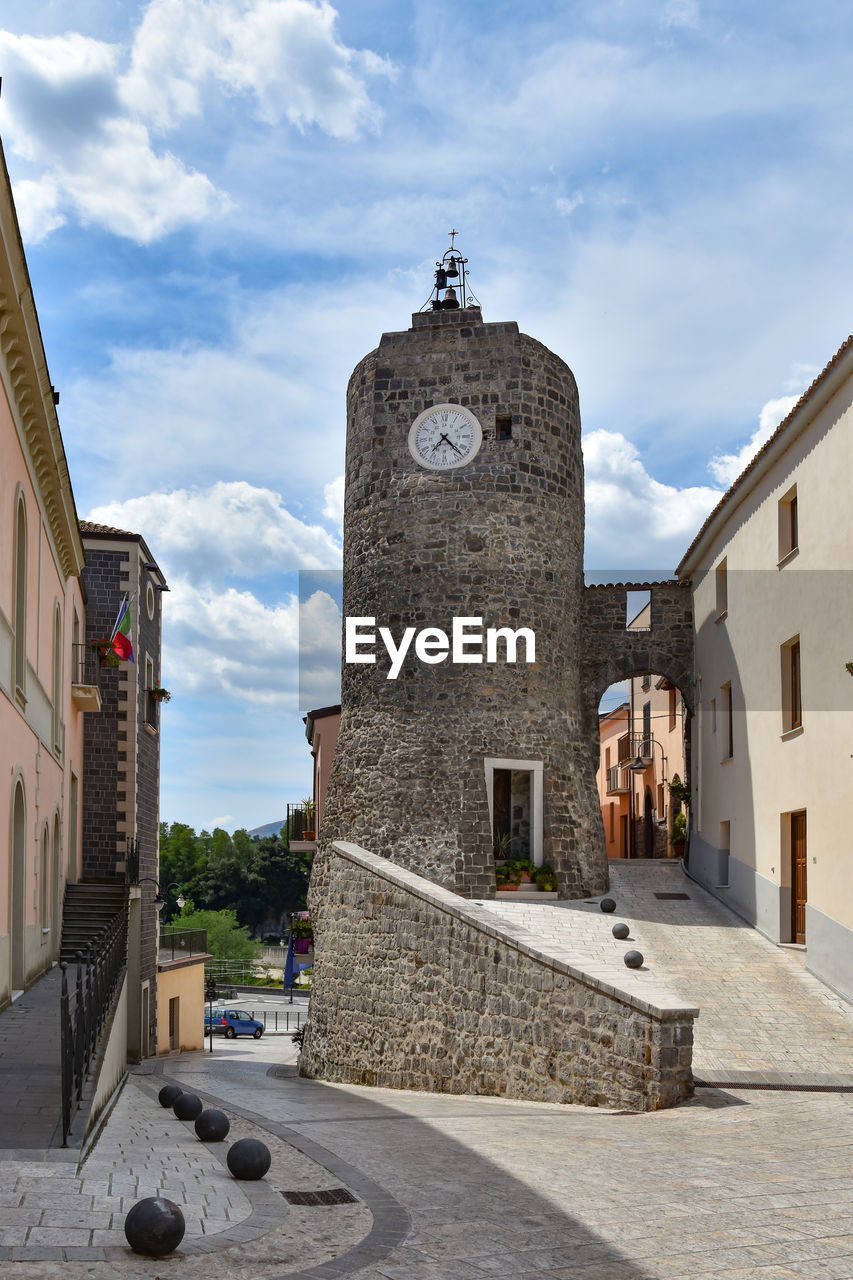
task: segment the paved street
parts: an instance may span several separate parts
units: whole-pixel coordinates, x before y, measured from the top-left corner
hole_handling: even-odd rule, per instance
[[[144,1067],[132,1077],[83,1167],[0,1161],[0,1252],[6,1278],[108,1280],[115,1276],[171,1280],[359,1277],[363,1280],[483,1280],[503,1272],[518,1280],[679,1280],[699,1276],[737,1280],[853,1280],[853,1092],[809,1092],[809,1074],[841,1078],[853,1068],[851,1010],[807,975],[795,956],[760,939],[702,896],[673,864],[661,864],[613,882],[620,911],[612,918],[577,903],[554,908],[606,948],[612,919],[628,919],[658,983],[662,966],[705,989],[675,987],[704,1007],[699,1025],[712,1028],[713,1047],[698,1048],[726,1072],[775,1072],[786,1041],[800,1086],[794,1089],[702,1088],[693,1100],[671,1111],[638,1115],[482,1098],[416,1094],[303,1081],[296,1076],[289,1038],[216,1043],[216,1052],[179,1055]],[[229,1113],[234,1136],[261,1135],[273,1153],[273,1167],[262,1184],[236,1183],[222,1165],[225,1144],[201,1145],[189,1125],[158,1106],[155,1094],[165,1078],[197,1091]],[[178,1253],[156,1263],[137,1258],[124,1245],[122,1225],[131,1202],[159,1190],[183,1206],[188,1232]],[[725,1057],[738,1046],[743,1013],[767,982],[779,1034],[769,1016],[742,1058]],[[295,1205],[282,1192],[349,1190],[354,1199],[344,1203]],[[717,929],[730,934],[732,966],[699,964]],[[660,900],[653,893],[684,890],[690,899]],[[666,912],[694,912],[681,926]]]

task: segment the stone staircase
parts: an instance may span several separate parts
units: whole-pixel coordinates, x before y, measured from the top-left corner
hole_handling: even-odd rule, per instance
[[[66,886],[63,910],[63,923],[60,960],[73,964],[79,951],[85,953],[88,946],[106,925],[120,912],[127,902],[127,889],[122,883],[79,882]]]

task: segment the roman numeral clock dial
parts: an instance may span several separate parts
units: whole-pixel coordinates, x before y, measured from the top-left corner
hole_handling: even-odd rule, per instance
[[[417,417],[409,430],[408,447],[415,461],[427,469],[438,471],[447,471],[466,465],[474,458],[482,445],[482,430],[476,417],[467,409],[459,405],[443,404],[430,407]]]

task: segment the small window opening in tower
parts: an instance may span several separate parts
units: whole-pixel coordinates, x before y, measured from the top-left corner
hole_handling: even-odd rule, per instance
[[[498,441],[507,440],[512,437],[512,416],[509,414],[496,414],[496,438]]]

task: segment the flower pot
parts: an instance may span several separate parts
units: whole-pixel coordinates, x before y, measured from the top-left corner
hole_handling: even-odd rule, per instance
[[[308,937],[300,937],[294,939],[294,952],[298,954],[304,954],[310,951],[313,939]]]
[[[514,882],[508,883],[500,884],[496,886],[499,891],[516,891],[519,887],[518,883]]]
[[[315,840],[315,829],[311,828],[304,828],[302,834],[302,839],[311,841]]]

